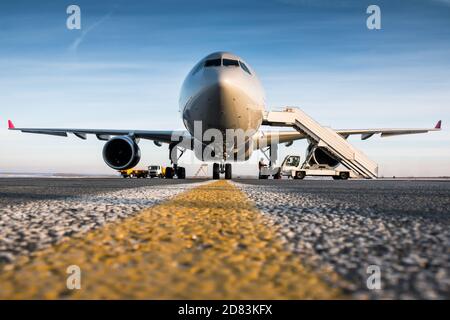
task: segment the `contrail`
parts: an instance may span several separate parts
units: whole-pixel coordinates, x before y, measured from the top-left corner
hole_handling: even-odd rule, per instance
[[[69,47],[69,51],[74,53],[75,52],[76,52],[79,46],[84,40],[88,33],[89,33],[95,28],[101,24],[106,20],[111,17],[111,16],[113,12],[110,12],[104,16],[82,31],[81,35],[77,38],[74,41]]]

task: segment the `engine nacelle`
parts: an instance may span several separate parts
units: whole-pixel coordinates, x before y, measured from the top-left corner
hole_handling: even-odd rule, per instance
[[[106,164],[110,167],[116,170],[124,170],[132,168],[138,164],[141,157],[141,153],[139,148],[135,140],[127,136],[118,136],[112,138],[104,145],[103,152],[103,158]]]
[[[323,166],[328,166],[333,168],[339,165],[339,160],[331,156],[324,148],[320,147],[316,147],[314,148],[312,157],[310,159],[308,164],[312,166],[316,165]],[[308,152],[310,152],[312,147],[313,146],[309,146],[308,148]]]

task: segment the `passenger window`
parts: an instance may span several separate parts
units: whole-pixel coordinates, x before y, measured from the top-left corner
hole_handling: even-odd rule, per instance
[[[239,61],[239,63],[242,69],[250,75],[251,75],[251,73],[247,66],[241,61]]]
[[[239,64],[237,60],[227,59],[223,59],[223,66],[232,66],[239,67]]]
[[[212,67],[221,66],[221,59],[213,59],[209,60],[206,60],[206,61],[204,66],[207,67]]]

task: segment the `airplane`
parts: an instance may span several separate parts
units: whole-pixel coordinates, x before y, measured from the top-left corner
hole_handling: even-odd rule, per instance
[[[180,113],[186,130],[180,131],[135,130],[48,128],[18,128],[8,119],[8,129],[28,133],[43,134],[68,137],[68,132],[81,139],[86,139],[88,134],[96,135],[97,139],[106,141],[103,150],[103,159],[108,166],[116,170],[128,169],[137,165],[140,159],[139,139],[146,139],[154,141],[155,145],[169,144],[169,156],[173,166],[168,168],[166,178],[185,178],[185,168],[178,166],[178,160],[186,149],[194,150],[196,144],[203,151],[209,146],[214,146],[209,159],[202,152],[196,153],[196,157],[204,161],[218,161],[213,163],[213,179],[219,179],[221,174],[225,174],[225,179],[231,179],[232,173],[231,162],[247,160],[254,150],[261,149],[271,143],[290,145],[296,140],[309,138],[305,133],[294,131],[260,131],[261,126],[271,123],[265,123],[266,101],[263,87],[253,68],[239,56],[228,52],[215,52],[201,59],[186,76],[181,89],[179,100]],[[441,130],[441,120],[434,128],[424,129],[332,129],[345,139],[351,135],[361,135],[361,139],[365,140],[376,134],[383,136],[423,133]],[[231,147],[222,141],[216,142],[212,139],[205,139],[205,134],[210,130],[216,130],[224,136],[226,131],[231,129],[254,133],[242,141],[235,140]],[[314,152],[325,163],[332,165],[339,163],[333,155],[318,148]],[[244,159],[236,159],[237,152],[243,152]],[[196,131],[196,123],[201,123],[201,129]],[[183,141],[181,149],[179,141]]]

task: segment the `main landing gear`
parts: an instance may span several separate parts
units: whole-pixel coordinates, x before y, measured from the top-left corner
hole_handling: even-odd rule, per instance
[[[176,176],[179,179],[185,179],[186,177],[186,172],[184,167],[179,167],[176,165],[173,166],[175,167],[167,167],[165,173],[165,178],[168,179],[172,179]]]
[[[223,164],[225,163],[214,163],[213,166],[213,179],[217,180],[220,179],[220,174],[225,174],[225,179],[231,179],[232,177],[232,165],[229,163]]]

